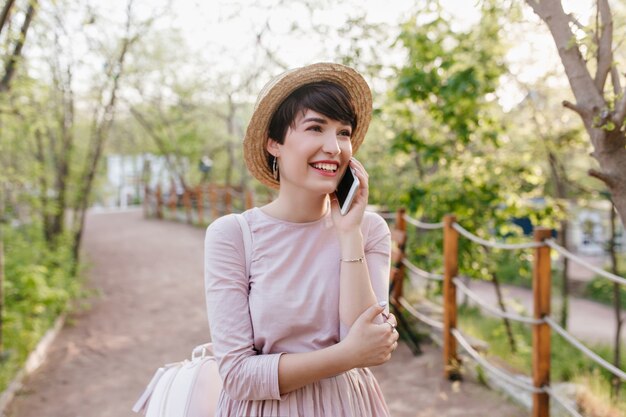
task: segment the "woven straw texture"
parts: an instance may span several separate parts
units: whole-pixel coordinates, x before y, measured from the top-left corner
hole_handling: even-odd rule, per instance
[[[259,94],[252,117],[248,126],[244,140],[244,158],[250,173],[262,183],[272,188],[279,189],[279,182],[275,180],[267,163],[268,153],[266,149],[266,143],[268,136],[269,124],[276,109],[294,90],[306,84],[321,81],[329,81],[343,86],[350,95],[356,112],[357,126],[351,138],[353,153],[357,151],[363,141],[371,120],[372,108],[372,97],[370,89],[363,77],[353,69],[339,64],[327,63],[319,63],[290,70],[281,74],[266,84]]]

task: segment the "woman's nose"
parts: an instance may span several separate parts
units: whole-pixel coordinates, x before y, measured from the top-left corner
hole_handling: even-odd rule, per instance
[[[339,154],[341,151],[337,138],[335,134],[330,132],[325,136],[323,146],[323,151],[328,154],[333,155]]]

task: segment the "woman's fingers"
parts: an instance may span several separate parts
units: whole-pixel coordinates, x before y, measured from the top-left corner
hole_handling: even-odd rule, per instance
[[[387,321],[391,323],[394,327],[397,326],[397,320],[394,314],[393,313],[389,313],[387,317],[386,316]]]
[[[359,171],[361,173],[366,177],[364,178],[368,178],[369,176],[363,165],[356,159],[354,158],[355,157],[351,158],[351,163],[352,167]]]

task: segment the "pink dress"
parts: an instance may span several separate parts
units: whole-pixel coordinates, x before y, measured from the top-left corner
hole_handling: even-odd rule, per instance
[[[252,235],[250,278],[246,277],[246,260],[239,223],[232,216],[219,218],[208,227],[205,242],[205,283],[207,308],[213,344],[224,386],[218,402],[216,417],[384,417],[390,415],[376,379],[368,368],[358,368],[308,385],[283,395],[279,393],[278,366],[280,354],[315,351],[338,343],[349,331],[339,321],[339,292],[340,248],[329,212],[319,220],[307,223],[291,223],[271,217],[257,207],[244,213]],[[365,212],[361,228],[364,237],[366,258],[373,288],[379,301],[388,300],[388,281],[390,266],[390,231],[384,220],[375,213]]]

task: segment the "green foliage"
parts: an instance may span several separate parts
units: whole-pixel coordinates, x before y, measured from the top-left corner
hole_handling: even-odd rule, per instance
[[[611,281],[605,278],[597,276],[585,286],[584,292],[584,296],[595,301],[612,306],[615,298],[614,287],[615,284]],[[620,299],[620,305],[622,310],[626,310],[626,290],[623,285],[619,285]]]
[[[398,71],[398,80],[390,97],[390,102],[383,110],[394,134],[392,148],[396,155],[404,155],[408,164],[413,163],[413,181],[403,194],[410,214],[425,221],[438,222],[447,214],[455,214],[459,223],[471,232],[489,240],[510,241],[527,240],[520,229],[509,221],[514,217],[528,217],[534,225],[553,227],[560,216],[553,201],[545,198],[538,204],[532,203],[533,199],[543,196],[546,178],[530,152],[521,153],[515,146],[509,146],[509,133],[503,112],[496,101],[495,93],[506,70],[504,63],[504,47],[500,39],[501,28],[505,26],[506,14],[495,2],[485,1],[481,3],[482,18],[478,24],[459,31],[440,8],[430,6],[418,12],[403,25],[398,41],[406,51],[408,60]],[[509,263],[505,271],[499,258],[507,256],[496,250],[489,251],[461,237],[459,245],[459,265],[461,274],[489,280],[494,273],[523,276],[528,274],[527,262]],[[409,257],[424,268],[441,269],[440,256],[433,253],[432,247],[441,247],[441,233],[409,239]]]
[[[68,309],[70,300],[78,295],[80,290],[80,282],[70,275],[72,264],[72,258],[69,241],[59,241],[52,250],[45,244],[39,225],[24,225],[17,228],[4,228],[6,266],[5,270],[4,295],[5,299],[3,331],[4,351],[8,354],[8,358],[0,363],[0,391],[4,389],[24,362],[30,352],[60,314]]]

